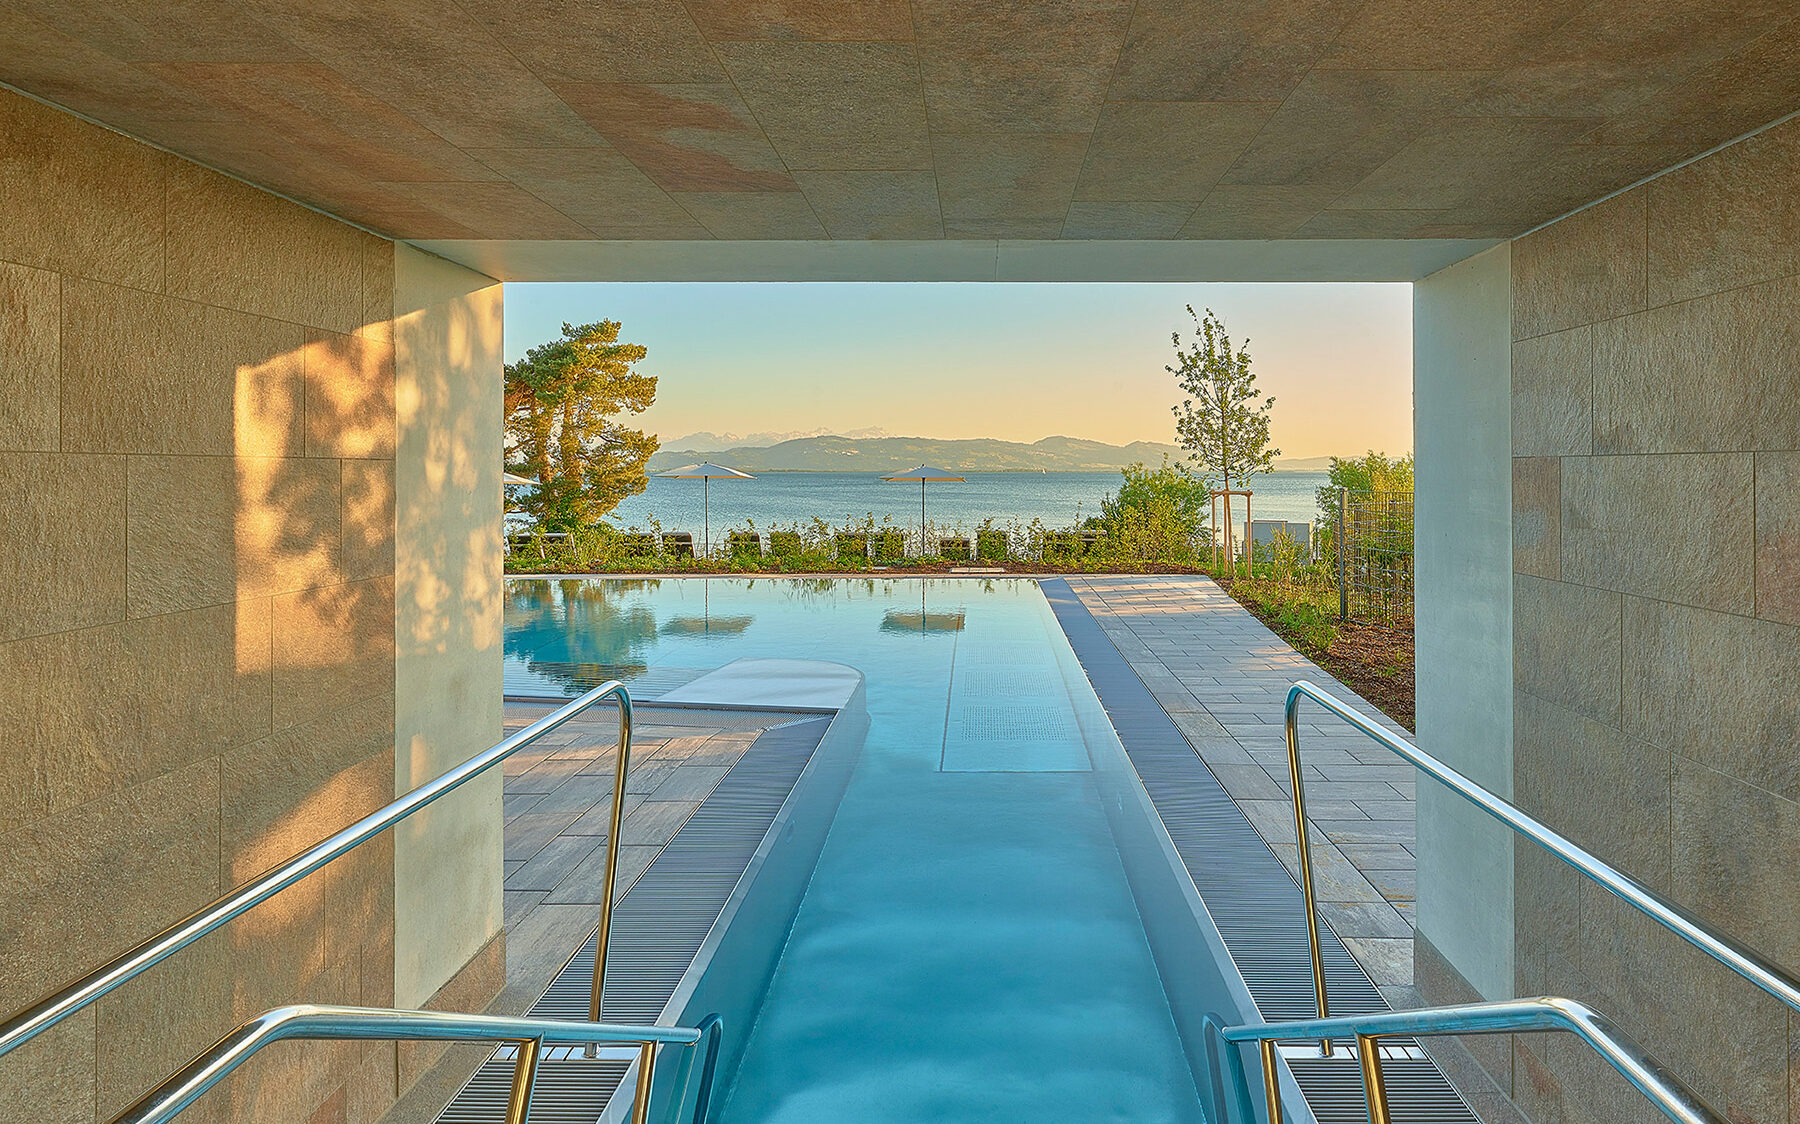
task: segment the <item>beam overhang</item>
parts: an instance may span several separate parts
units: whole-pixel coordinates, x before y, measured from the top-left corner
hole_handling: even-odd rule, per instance
[[[414,240],[417,247],[507,282],[800,282],[1412,282],[1491,247],[1495,239],[1328,240],[1286,239],[1269,241],[839,240],[753,241],[584,241]]]

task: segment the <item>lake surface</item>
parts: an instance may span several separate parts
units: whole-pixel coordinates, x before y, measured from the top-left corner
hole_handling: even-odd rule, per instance
[[[816,517],[835,525],[872,514],[878,524],[886,515],[902,526],[916,526],[919,514],[919,486],[915,483],[887,483],[870,473],[764,473],[751,480],[714,480],[710,486],[710,524],[715,534],[750,519],[761,529],[777,524],[804,523]],[[967,483],[927,484],[927,517],[946,531],[970,531],[990,516],[999,524],[1036,519],[1051,527],[1066,527],[1099,512],[1101,499],[1117,490],[1122,478],[1117,471],[1100,472],[967,474]],[[652,477],[644,494],[625,500],[608,520],[617,528],[647,528],[653,515],[665,530],[702,530],[703,481]],[[1254,478],[1252,506],[1255,517],[1310,523],[1316,516],[1314,492],[1328,481],[1323,472],[1278,472]],[[1232,502],[1235,521],[1242,523],[1242,499]]]

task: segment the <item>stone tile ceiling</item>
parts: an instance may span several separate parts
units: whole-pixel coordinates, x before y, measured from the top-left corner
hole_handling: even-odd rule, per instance
[[[0,81],[392,236],[423,239],[1073,239],[1480,238],[1513,235],[1800,107],[1800,7],[1791,0],[1120,0],[508,0],[0,0]]]

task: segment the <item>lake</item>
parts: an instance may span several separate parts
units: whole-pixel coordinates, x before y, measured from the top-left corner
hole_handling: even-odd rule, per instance
[[[888,483],[869,473],[770,472],[749,480],[712,480],[710,487],[711,527],[715,535],[750,518],[760,528],[821,518],[834,525],[872,513],[878,524],[886,515],[902,526],[917,526],[920,487],[915,483]],[[967,474],[967,483],[927,484],[927,516],[934,525],[949,531],[970,531],[990,516],[998,523],[1039,519],[1049,527],[1066,527],[1099,512],[1102,498],[1116,491],[1122,479],[1117,471],[1092,472]],[[625,500],[607,521],[620,528],[647,528],[653,515],[665,530],[702,531],[703,481],[651,477],[646,493]],[[1293,471],[1262,475],[1253,480],[1253,514],[1258,518],[1310,522],[1316,518],[1314,492],[1327,481],[1326,473]],[[1233,500],[1234,518],[1242,522],[1242,498]]]

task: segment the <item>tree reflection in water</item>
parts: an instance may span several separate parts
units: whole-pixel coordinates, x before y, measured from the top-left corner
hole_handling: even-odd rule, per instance
[[[573,695],[609,679],[627,680],[647,669],[646,657],[654,647],[658,629],[653,612],[629,595],[654,590],[662,584],[656,579],[597,582],[581,579],[506,582],[506,620],[505,655],[523,660],[529,671],[561,684]]]
[[[756,618],[742,612],[714,616],[710,611],[710,579],[701,579],[702,612],[671,616],[659,624],[646,596],[664,585],[661,579],[572,579],[512,580],[506,584],[506,656],[518,659],[531,673],[559,684],[572,696],[612,678],[630,683],[649,668],[659,637],[728,637],[743,634]],[[753,583],[727,579],[734,589],[748,589]]]

